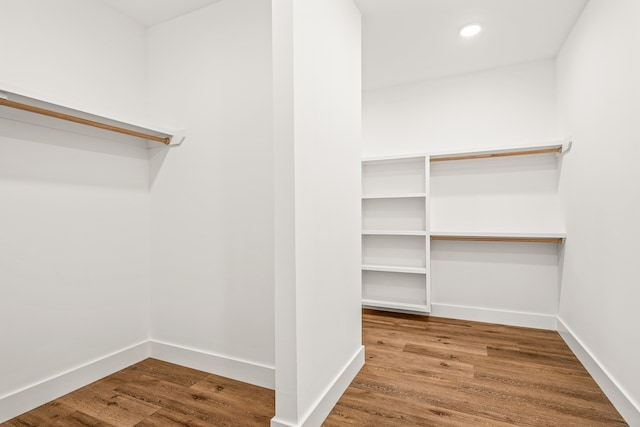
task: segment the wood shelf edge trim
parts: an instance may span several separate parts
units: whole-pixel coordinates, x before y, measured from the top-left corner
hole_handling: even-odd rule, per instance
[[[0,105],[29,112],[59,119],[97,128],[153,141],[163,143],[161,144],[169,145],[171,141],[171,137],[161,137],[123,128],[79,117],[42,108],[5,99],[0,97]]]

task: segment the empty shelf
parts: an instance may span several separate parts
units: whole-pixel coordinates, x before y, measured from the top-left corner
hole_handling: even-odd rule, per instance
[[[397,266],[375,265],[363,265],[362,270],[368,271],[391,272],[405,273],[418,274],[426,274],[427,272],[426,268],[422,267],[405,267]]]
[[[397,194],[390,194],[368,195],[363,195],[361,199],[384,199],[407,198],[426,198],[426,193],[399,193]]]
[[[407,235],[422,236],[426,236],[428,232],[417,230],[419,231],[411,230],[363,230],[362,233],[364,235]]]
[[[426,305],[422,304],[408,303],[377,300],[367,299],[362,299],[362,305],[366,307],[375,308],[388,309],[392,309],[415,312],[428,313],[429,311]]]

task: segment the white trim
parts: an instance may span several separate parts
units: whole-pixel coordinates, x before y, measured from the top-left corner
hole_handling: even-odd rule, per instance
[[[275,367],[269,366],[254,362],[231,357],[226,355],[216,354],[160,341],[150,340],[150,356],[156,359],[207,372],[228,378],[271,389],[275,389]]]
[[[558,318],[558,332],[570,348],[587,370],[628,424],[632,426],[640,426],[640,405],[632,400],[626,392],[599,361],[582,341],[566,324],[559,316]]]
[[[486,308],[462,306],[437,303],[432,303],[430,315],[440,317],[482,322],[501,324],[515,326],[552,330],[557,330],[557,316],[550,314],[546,314],[522,312]]]
[[[147,340],[82,365],[7,395],[0,397],[0,423],[4,422],[44,404],[141,361],[149,357],[149,346]]]
[[[364,346],[360,346],[356,352],[346,364],[340,372],[331,382],[303,417],[301,417],[301,421],[296,425],[274,417],[271,421],[271,427],[309,427],[321,425],[360,370],[364,365]]]

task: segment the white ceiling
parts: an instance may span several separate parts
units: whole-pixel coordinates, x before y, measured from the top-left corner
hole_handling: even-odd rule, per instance
[[[222,0],[102,0],[102,1],[123,14],[133,19],[146,27],[161,23],[201,8]]]
[[[588,0],[354,0],[363,14],[363,90],[371,89],[465,73],[541,59],[554,58]],[[115,9],[146,26],[154,25],[222,0],[101,0]],[[481,24],[484,28],[478,37],[471,39],[462,39],[457,31],[464,25],[472,22]]]
[[[465,73],[541,59],[555,57],[588,0],[355,0],[363,15],[363,86],[365,90]],[[464,39],[459,36],[458,29],[469,23],[480,23],[483,28],[481,34],[472,39]]]

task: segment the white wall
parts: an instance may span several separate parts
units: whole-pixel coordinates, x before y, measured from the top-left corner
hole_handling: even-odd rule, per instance
[[[221,2],[152,28],[148,32],[150,110],[158,121],[188,128],[187,141],[180,148],[156,150],[152,158],[153,182],[151,197],[152,251],[151,339],[168,344],[174,349],[194,349],[209,356],[200,368],[270,387],[274,385],[273,183],[271,17],[270,3],[262,0],[235,0]],[[195,359],[177,359],[178,352],[168,352],[167,358],[193,367]]]
[[[389,155],[444,151],[459,148],[483,148],[556,138],[555,68],[553,59],[411,84],[363,92],[363,156]]]
[[[558,56],[559,107],[566,132],[572,134],[575,142],[571,154],[565,159],[560,188],[566,212],[569,238],[566,245],[559,318],[615,385],[611,388],[600,382],[631,425],[640,425],[640,371],[636,362],[640,359],[640,342],[638,333],[640,289],[637,285],[637,270],[640,200],[637,160],[640,153],[640,129],[638,125],[640,98],[640,58],[637,54],[640,36],[637,31],[640,3],[634,0],[591,0],[573,30]],[[622,391],[628,400],[614,397]]]
[[[147,303],[149,262],[148,187],[148,163],[146,151],[129,145],[0,119],[0,232],[2,243],[0,247],[0,421],[68,391],[72,384],[49,390],[53,395],[41,395],[39,400],[15,398],[17,392],[121,350],[146,340],[148,327]],[[3,83],[106,113],[137,118],[144,107],[145,41],[143,29],[96,2],[81,0],[2,0],[0,4],[2,65],[0,69],[0,91]]]
[[[418,153],[432,153],[460,150],[479,150],[558,139],[556,110],[555,63],[552,59],[366,92],[363,96],[363,151],[365,157]],[[431,242],[431,280],[432,314],[443,316],[548,328],[555,328],[558,299],[558,246],[550,244],[456,242]],[[557,196],[558,169],[555,155],[545,155],[436,163],[431,164],[430,201],[431,229],[440,232],[564,232],[564,227],[560,203]]]
[[[360,65],[360,13],[352,2],[340,0],[319,0],[307,2],[276,0],[274,4],[274,63],[276,198],[276,416],[271,425],[320,425],[364,361],[361,344],[360,275],[360,122],[361,118]]]

